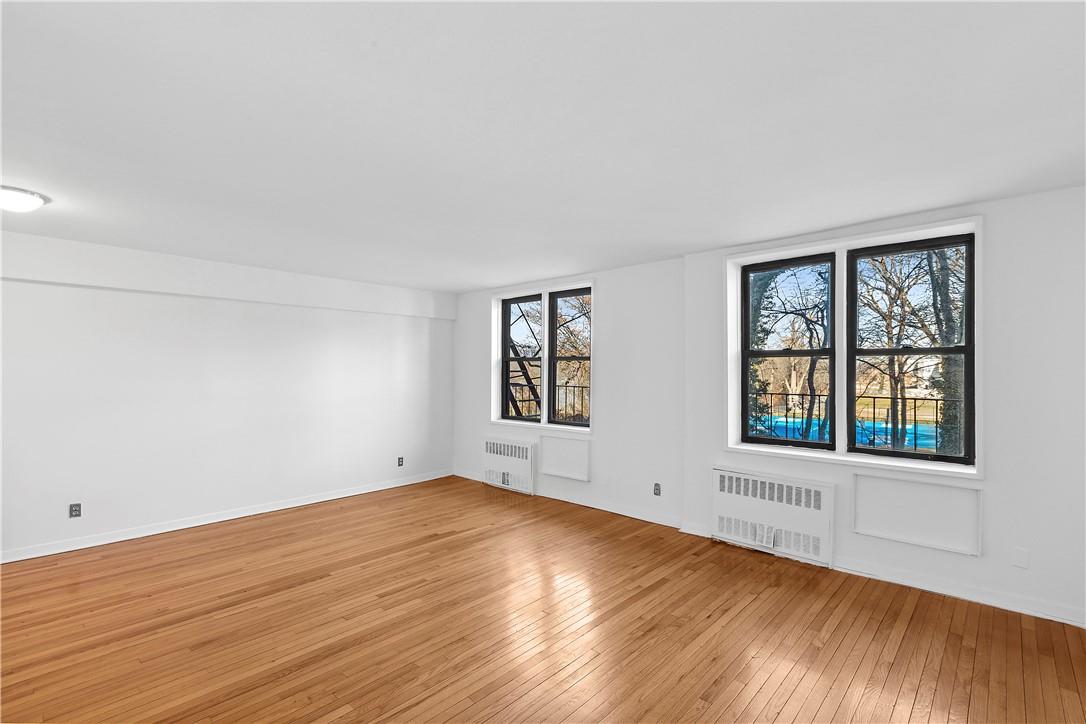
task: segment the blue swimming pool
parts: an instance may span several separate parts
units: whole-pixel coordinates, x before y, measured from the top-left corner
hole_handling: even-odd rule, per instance
[[[803,419],[794,417],[789,418],[774,416],[770,418],[762,418],[757,421],[752,420],[752,431],[755,435],[795,440],[828,441],[828,428],[822,438],[818,438],[819,419],[814,418],[809,437],[803,437]],[[891,447],[891,429],[885,422],[856,421],[856,444],[868,447]],[[910,448],[935,450],[937,441],[937,432],[936,425],[919,423],[915,425],[910,424],[906,430],[905,447]]]

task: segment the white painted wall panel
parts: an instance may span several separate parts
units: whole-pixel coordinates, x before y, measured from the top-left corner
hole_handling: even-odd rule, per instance
[[[942,550],[974,555],[980,554],[980,491],[970,487],[923,482],[869,475],[856,475],[854,485],[854,519],[853,528],[856,533]]]
[[[582,438],[572,438],[543,435],[540,438],[540,474],[585,481],[590,481],[590,440]]]

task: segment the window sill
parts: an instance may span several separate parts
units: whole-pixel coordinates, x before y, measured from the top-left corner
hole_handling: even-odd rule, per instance
[[[871,456],[860,453],[847,453],[840,451],[816,450],[795,447],[762,445],[750,443],[730,443],[725,450],[732,452],[831,464],[853,468],[874,469],[892,472],[960,479],[960,483],[944,481],[948,484],[975,487],[964,481],[979,481],[985,479],[979,467],[949,463]]]
[[[590,436],[592,432],[592,427],[583,427],[542,422],[529,422],[499,419],[492,419],[489,424],[519,428],[526,430],[533,430],[544,431],[548,434],[557,433],[570,433],[577,436]]]

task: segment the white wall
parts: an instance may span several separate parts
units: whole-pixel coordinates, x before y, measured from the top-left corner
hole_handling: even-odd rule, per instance
[[[872,471],[852,466],[725,451],[727,435],[724,381],[724,250],[688,256],[684,263],[686,338],[684,354],[687,385],[684,428],[686,432],[684,521],[692,528],[706,530],[712,522],[703,515],[712,498],[703,472],[714,465],[742,467],[769,474],[792,475],[838,484],[835,565],[843,568],[1010,608],[1085,623],[1084,483],[1083,438],[1084,428],[1083,328],[1077,319],[1084,307],[1083,272],[1086,265],[1083,188],[1079,187],[919,214],[781,241],[782,246],[882,231],[975,215],[982,216],[979,280],[982,287],[978,395],[983,404],[981,448],[984,478],[980,479],[982,554],[970,556],[852,533],[853,474]],[[1031,551],[1029,569],[1013,566],[1014,547]],[[896,477],[950,483],[957,479],[901,474]],[[690,380],[705,380],[711,391],[691,389]],[[1028,345],[1041,342],[1047,346],[1044,354],[1032,351]]]
[[[874,471],[850,464],[728,450],[725,357],[725,258],[735,247],[687,256],[681,259],[596,274],[592,482],[541,480],[542,493],[707,534],[712,528],[711,467],[722,466],[838,484],[835,566],[1013,609],[1086,624],[1086,542],[1084,538],[1084,398],[1083,272],[1086,266],[1083,187],[1079,187],[928,212],[751,246],[755,249],[797,245],[978,215],[982,217],[980,284],[982,289],[979,395],[983,400],[982,436],[983,477],[975,480],[883,470],[873,474],[940,485],[975,484],[980,490],[981,555],[974,556],[853,533],[853,475]],[[486,434],[534,438],[538,433],[490,422],[490,300],[495,292],[464,294],[459,301],[454,341],[456,382],[455,471],[478,479],[478,441]],[[1029,568],[1013,566],[1016,547],[1030,550]],[[649,407],[648,400],[667,400],[678,389],[680,406]],[[651,480],[663,478],[665,498],[651,498]],[[677,500],[670,476],[681,476],[681,496]],[[1044,342],[1045,354],[1033,352],[1028,344]],[[948,487],[947,502],[961,495]]]
[[[594,293],[592,423],[590,434],[551,427],[544,434],[591,439],[590,482],[540,475],[536,486],[541,494],[675,526],[680,525],[682,500],[681,452],[681,361],[682,309],[681,305],[682,261],[677,259],[655,264],[633,266],[567,280],[572,285],[591,279]],[[481,479],[480,441],[486,436],[537,441],[541,430],[530,423],[492,422],[491,305],[495,295],[509,296],[561,285],[561,279],[536,285],[464,294],[459,299],[454,335],[455,401],[455,470],[466,477]],[[661,497],[652,495],[654,482],[661,483]]]
[[[8,233],[4,240],[3,323],[3,556],[12,560],[425,479],[449,472],[451,457],[451,361],[453,298],[445,295],[349,282]],[[83,518],[67,518],[69,502],[83,502]]]

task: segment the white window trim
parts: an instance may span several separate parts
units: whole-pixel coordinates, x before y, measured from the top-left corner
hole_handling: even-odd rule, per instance
[[[854,468],[878,469],[979,480],[983,478],[984,362],[982,324],[983,310],[982,268],[983,248],[981,216],[971,216],[916,226],[812,242],[763,245],[726,255],[724,259],[725,355],[727,374],[726,386],[725,447],[728,452],[828,463]],[[970,465],[887,457],[847,452],[848,414],[838,414],[835,423],[836,451],[742,443],[741,394],[741,318],[742,300],[741,267],[748,264],[830,252],[836,253],[835,293],[838,297],[834,318],[837,341],[835,355],[837,377],[834,381],[835,403],[837,411],[847,410],[847,386],[844,382],[848,361],[848,347],[843,336],[847,331],[847,301],[841,298],[840,290],[846,289],[848,269],[847,252],[851,249],[968,233],[974,234],[974,311],[975,361],[974,383],[975,395],[975,463]]]
[[[551,294],[572,289],[588,288],[592,296],[592,320],[595,325],[597,308],[594,281],[581,279],[508,289],[494,295],[491,300],[491,424],[516,427],[526,431],[545,430],[549,434],[556,432],[569,433],[580,436],[591,435],[595,414],[591,411],[588,427],[549,422],[548,418],[550,409],[549,388],[550,348],[550,325],[549,314]],[[502,352],[501,346],[502,332],[502,300],[540,293],[543,307],[543,348],[541,352],[541,420],[537,422],[505,419],[501,417],[501,397],[500,393]],[[591,343],[591,361],[589,379],[590,392],[594,391],[596,341],[594,331]]]

